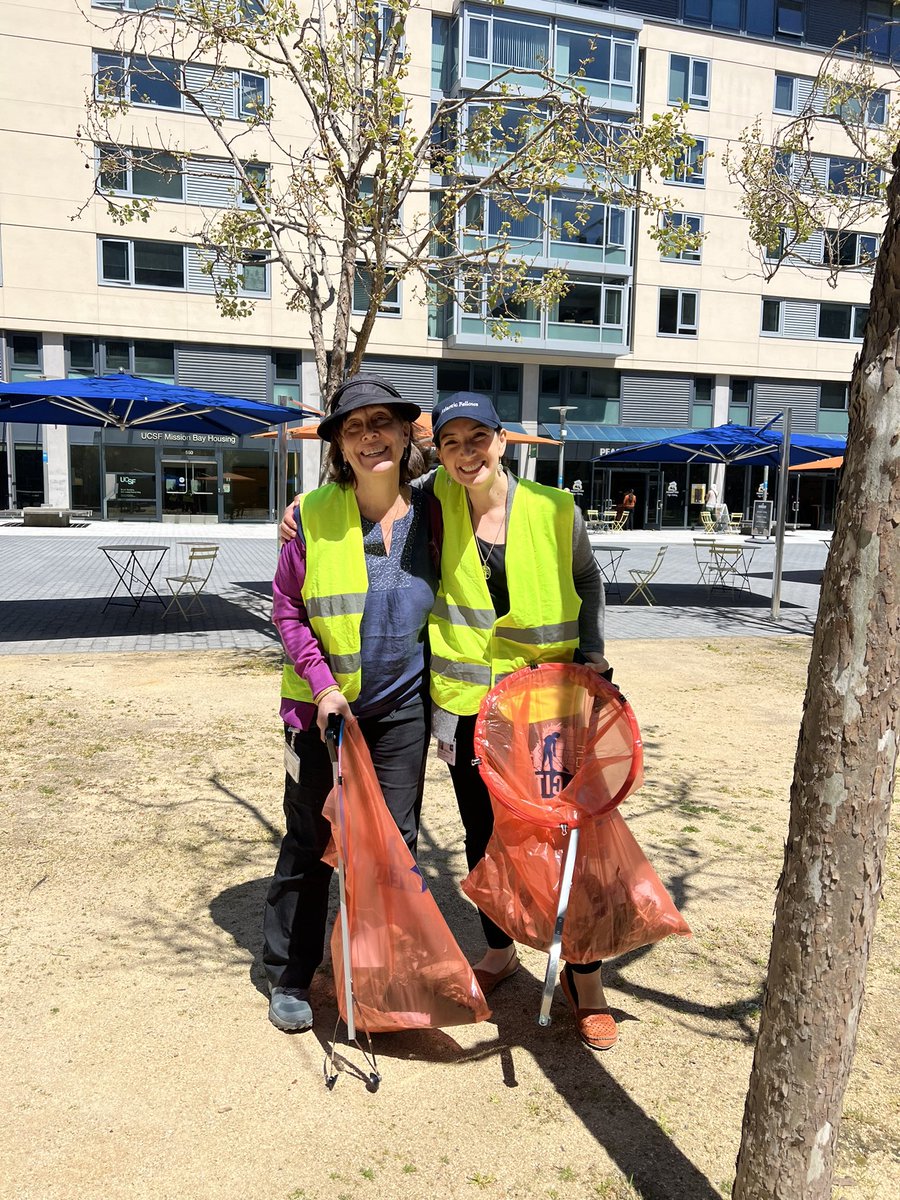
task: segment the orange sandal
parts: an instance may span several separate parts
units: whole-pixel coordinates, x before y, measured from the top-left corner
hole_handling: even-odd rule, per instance
[[[592,1049],[600,1051],[609,1049],[616,1043],[618,1035],[616,1023],[609,1008],[597,1009],[580,1008],[577,999],[577,990],[572,973],[567,962],[560,976],[561,987],[573,1010],[579,1035],[582,1041]]]

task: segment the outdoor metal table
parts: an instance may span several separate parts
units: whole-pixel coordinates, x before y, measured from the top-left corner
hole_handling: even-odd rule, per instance
[[[168,550],[167,546],[148,544],[107,543],[99,547],[116,573],[117,581],[101,612],[111,604],[130,604],[135,611],[145,602],[158,602],[165,606],[166,602],[156,589],[153,580]],[[127,594],[117,595],[121,584]]]
[[[593,546],[594,557],[606,585],[611,589],[615,588],[619,600],[622,600],[621,590],[618,578],[618,570],[624,555],[631,547],[605,544]],[[598,555],[599,551],[606,553],[608,557],[605,563]]]
[[[710,547],[711,561],[710,574],[716,577],[710,584],[710,589],[718,586],[729,587],[734,591],[751,590],[749,571],[755,552],[755,547],[749,549],[742,544],[717,543]]]

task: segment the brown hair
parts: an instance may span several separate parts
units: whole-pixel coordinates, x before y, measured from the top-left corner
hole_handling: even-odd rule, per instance
[[[324,459],[324,473],[326,482],[335,482],[346,485],[355,482],[352,469],[344,457],[339,444],[340,436],[340,425],[327,444]],[[402,486],[423,475],[427,469],[424,457],[420,449],[416,446],[410,432],[410,439],[400,461],[400,485]],[[394,405],[385,405],[399,421],[406,422],[407,418],[400,415]]]

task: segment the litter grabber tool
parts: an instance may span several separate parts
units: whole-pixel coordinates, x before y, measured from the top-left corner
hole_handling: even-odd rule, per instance
[[[513,939],[549,954],[538,1024],[547,1025],[561,959],[581,965],[622,954],[671,934],[690,932],[616,808],[643,783],[641,735],[633,711],[619,690],[590,667],[568,663],[527,666],[501,680],[482,700],[473,742],[479,771],[491,795],[495,826],[484,857],[461,884],[468,897]]]
[[[342,767],[342,754],[344,722],[341,716],[333,712],[329,717],[325,735],[327,747],[332,766],[337,818],[335,842],[339,890],[339,916],[342,932],[342,955],[344,1002],[348,1042],[355,1043],[363,1054],[370,1069],[367,1084],[373,1091],[381,1080],[370,1039],[368,1055],[357,1039],[354,1006],[351,943],[351,934],[348,915],[346,870],[347,852],[346,819]],[[325,1069],[326,1085],[331,1089],[338,1078],[335,1063],[336,1026],[330,1056]]]

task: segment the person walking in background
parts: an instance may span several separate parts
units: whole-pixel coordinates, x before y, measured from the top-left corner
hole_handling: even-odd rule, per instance
[[[285,834],[265,903],[263,960],[270,990],[269,1019],[283,1032],[310,1029],[313,1019],[308,988],[323,957],[332,868],[321,860],[332,831],[321,810],[332,787],[332,768],[323,737],[330,714],[360,723],[387,806],[411,851],[415,854],[428,740],[424,695],[424,630],[436,593],[437,569],[431,546],[430,496],[407,485],[425,469],[422,456],[411,442],[411,423],[421,410],[376,376],[356,375],[337,389],[317,432],[328,444],[326,463],[330,482],[298,498],[292,519],[297,533],[282,547],[273,587],[273,617],[290,663],[283,671],[281,713],[285,729]]]
[[[628,529],[633,527],[634,512],[637,501],[637,497],[633,490],[630,488],[623,497],[621,507],[625,517],[623,528]]]

